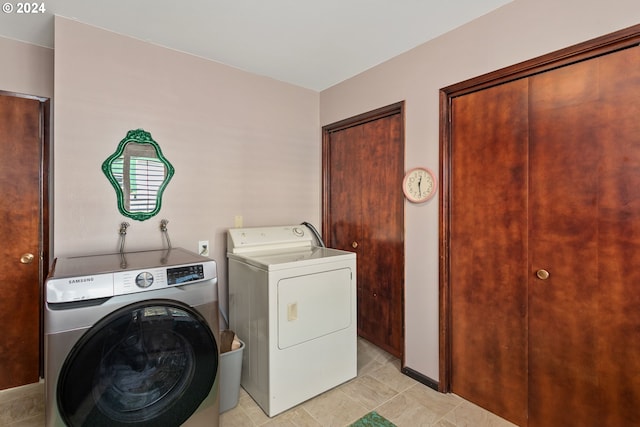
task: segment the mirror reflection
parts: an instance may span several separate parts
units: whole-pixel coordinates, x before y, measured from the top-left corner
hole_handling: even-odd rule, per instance
[[[133,219],[141,221],[150,218],[158,213],[161,207],[162,195],[164,189],[173,175],[174,171],[173,167],[163,155],[159,146],[153,139],[150,133],[138,128],[138,130],[129,131],[126,136],[119,144],[115,153],[105,160],[102,166],[103,171],[115,189],[118,200],[118,208],[122,214]]]

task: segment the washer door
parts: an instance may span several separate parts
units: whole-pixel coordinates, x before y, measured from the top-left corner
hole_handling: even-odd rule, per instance
[[[59,376],[57,394],[60,415],[68,426],[174,426],[180,426],[190,417],[209,394],[216,380],[219,354],[215,338],[205,319],[193,309],[176,301],[160,300],[148,300],[124,307],[110,314],[94,325],[75,345],[63,365]]]

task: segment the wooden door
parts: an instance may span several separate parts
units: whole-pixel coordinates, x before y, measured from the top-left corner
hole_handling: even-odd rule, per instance
[[[8,95],[0,95],[0,207],[0,235],[2,242],[0,246],[0,293],[0,323],[2,327],[2,338],[0,342],[0,389],[38,382],[40,374],[41,341],[40,334],[42,250],[41,236],[43,231],[41,201],[43,194],[42,174],[43,160],[42,154],[44,129],[43,114],[44,107],[39,99]],[[30,261],[27,254],[31,254],[34,259]]]
[[[450,262],[452,333],[451,338],[451,388],[455,393],[523,426],[527,416],[526,315],[528,273],[527,268],[527,81],[521,80],[454,99],[452,130],[453,139],[452,152]]]
[[[398,357],[402,357],[404,346],[404,217],[404,201],[401,188],[404,167],[403,163],[404,151],[402,103],[324,128],[324,191],[323,230],[327,245],[336,248],[356,252],[357,256],[358,334],[383,349]]]
[[[531,185],[529,319],[529,425],[640,426],[640,226],[640,47],[634,47],[538,75],[530,78],[530,141]],[[548,270],[549,278],[543,281],[535,276],[535,271]]]
[[[623,48],[614,42],[613,52],[562,66],[549,68],[515,80],[487,86],[451,99],[450,145],[445,155],[451,179],[447,188],[448,220],[443,228],[449,237],[444,289],[446,329],[450,332],[444,346],[450,358],[444,387],[522,426],[640,426],[640,302],[638,262],[640,254],[640,48],[625,35]]]

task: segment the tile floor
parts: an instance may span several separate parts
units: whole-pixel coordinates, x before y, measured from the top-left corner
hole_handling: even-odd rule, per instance
[[[400,361],[362,339],[358,340],[358,377],[273,418],[268,417],[244,390],[240,390],[239,402],[236,407],[222,414],[220,420],[220,427],[252,427],[256,426],[311,427],[347,426],[373,409],[400,427],[406,426],[461,427],[514,427],[512,424],[453,394],[441,394],[408,377],[400,372]],[[0,391],[0,426],[15,427],[44,427],[44,382],[34,384]]]
[[[0,426],[23,427],[43,427],[45,422],[44,409],[44,381],[37,383],[0,391]]]
[[[240,390],[239,402],[237,406],[221,415],[220,427],[251,427],[255,426],[310,427],[348,426],[367,413],[374,410],[398,426],[417,427],[513,427],[514,425],[495,415],[455,395],[439,393],[405,375],[400,372],[400,361],[363,339],[358,340],[358,374],[356,378],[270,419],[244,390]]]

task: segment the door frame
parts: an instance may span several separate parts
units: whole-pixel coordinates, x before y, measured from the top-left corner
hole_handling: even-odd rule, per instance
[[[51,243],[50,232],[50,201],[51,197],[50,192],[50,180],[51,158],[50,148],[51,134],[51,103],[50,98],[1,90],[0,95],[21,98],[30,99],[39,101],[40,129],[40,148],[41,152],[40,161],[40,179],[39,184],[40,200],[40,204],[39,208],[40,214],[39,222],[40,226],[39,237],[39,257],[40,267],[39,278],[40,300],[38,301],[40,317],[39,320],[40,330],[39,345],[39,374],[40,378],[44,378],[44,342],[43,338],[44,324],[44,315],[43,311],[44,303],[44,282],[48,276],[50,264]]]
[[[439,250],[440,254],[439,275],[439,391],[446,393],[451,391],[452,359],[451,340],[451,311],[450,252],[451,205],[452,195],[451,181],[452,167],[452,145],[451,126],[452,114],[451,107],[453,98],[479,91],[490,87],[527,77],[557,68],[638,45],[640,41],[640,24],[529,60],[445,87],[440,90],[440,175]]]

